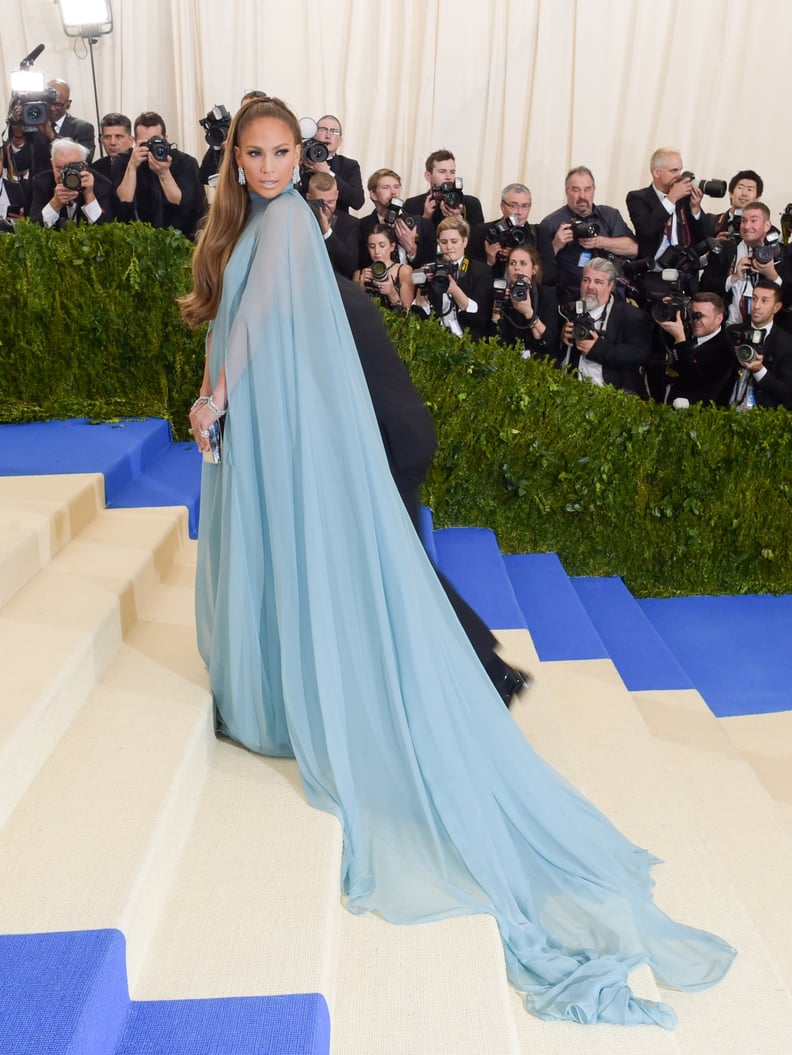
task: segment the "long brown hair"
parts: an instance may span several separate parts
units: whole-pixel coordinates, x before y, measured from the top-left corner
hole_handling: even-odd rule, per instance
[[[285,103],[276,98],[252,98],[236,112],[231,124],[225,146],[214,197],[206,223],[198,238],[192,261],[193,290],[178,301],[184,321],[192,328],[215,317],[220,303],[223,273],[235,245],[244,227],[249,207],[249,195],[245,186],[240,185],[234,150],[244,129],[259,118],[277,118],[289,127],[298,146],[301,142],[300,126],[295,116]]]

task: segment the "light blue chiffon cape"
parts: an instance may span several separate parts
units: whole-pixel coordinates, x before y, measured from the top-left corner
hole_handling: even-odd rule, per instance
[[[396,924],[429,921],[465,913],[491,913],[499,923],[510,981],[526,994],[527,1008],[543,1018],[592,1022],[676,1024],[673,1009],[632,995],[627,972],[647,962],[664,985],[687,990],[705,989],[725,975],[735,951],[719,937],[672,921],[652,902],[650,868],[657,860],[622,836],[597,809],[535,754],[489,682],[447,602],[392,482],[366,385],[318,226],[297,192],[288,191],[270,203],[253,197],[248,221],[225,271],[222,302],[212,328],[210,367],[213,384],[224,365],[229,389],[223,462],[203,470],[196,603],[198,637],[224,733],[258,753],[296,757],[309,803],[335,814],[344,828],[343,885],[352,912],[375,911]]]

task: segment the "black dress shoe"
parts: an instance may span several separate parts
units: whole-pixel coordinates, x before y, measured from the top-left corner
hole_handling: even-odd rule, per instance
[[[504,664],[505,670],[495,686],[506,706],[510,707],[515,698],[530,685],[532,679],[528,673]]]

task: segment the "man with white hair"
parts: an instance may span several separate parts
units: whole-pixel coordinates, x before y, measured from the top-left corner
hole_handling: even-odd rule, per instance
[[[47,227],[61,229],[69,223],[103,223],[113,220],[113,190],[110,181],[92,170],[87,164],[88,152],[86,147],[68,138],[59,138],[51,144],[51,169],[40,173],[32,179],[32,202],[30,212],[30,219]]]

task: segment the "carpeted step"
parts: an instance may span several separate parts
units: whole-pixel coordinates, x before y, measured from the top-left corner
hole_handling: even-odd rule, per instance
[[[483,528],[446,528],[434,532],[438,567],[449,579],[464,599],[478,614],[489,627],[497,629],[525,628],[525,622],[503,562],[494,532]]]
[[[626,686],[633,691],[694,688],[691,681],[642,610],[639,604],[619,577],[573,577],[571,582]]]
[[[787,826],[788,832],[792,833],[792,711],[753,715],[741,715],[719,719],[719,724],[743,758],[756,774],[776,804]]]
[[[108,502],[108,507],[121,508],[156,507],[185,505],[188,511],[190,537],[197,539],[200,496],[202,457],[194,443],[171,443],[130,482]]]
[[[750,713],[756,714],[790,710],[792,703],[792,596],[746,595],[742,596],[703,596],[640,600],[639,606],[715,714],[722,717]]]
[[[0,476],[21,476],[47,474],[100,473],[105,477],[105,493],[108,503],[168,447],[171,441],[170,425],[163,419],[149,418],[145,419],[125,419],[111,423],[92,423],[84,419],[0,425]]]
[[[608,653],[557,555],[552,553],[505,555],[503,560],[526,622],[540,659],[544,661],[605,658]]]

